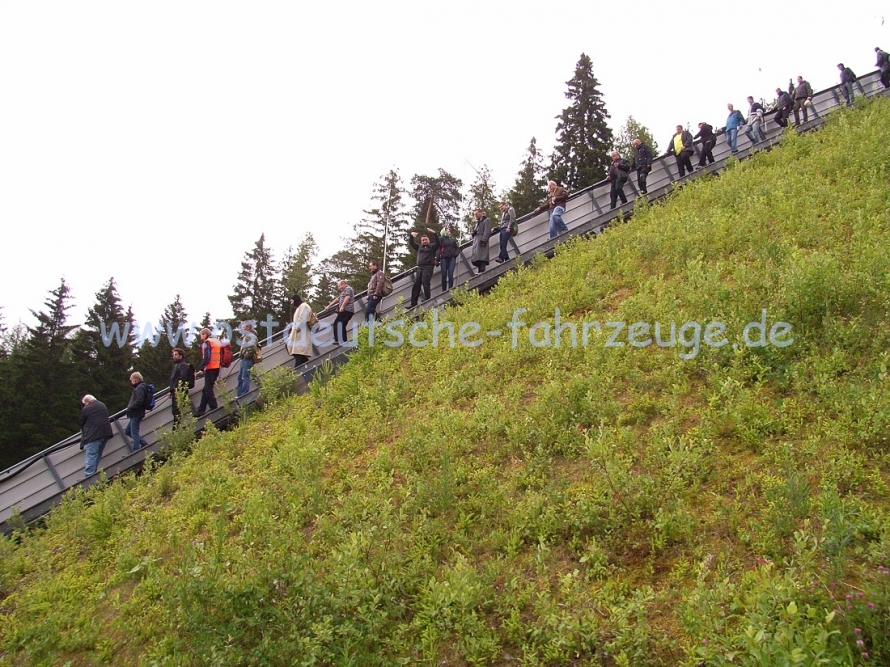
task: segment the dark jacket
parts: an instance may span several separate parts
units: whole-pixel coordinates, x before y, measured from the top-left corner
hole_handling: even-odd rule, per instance
[[[110,423],[110,419],[109,412],[105,404],[97,400],[83,407],[78,421],[82,431],[81,445],[105,438],[109,438],[113,436],[113,432]]]
[[[639,171],[644,169],[647,173],[652,170],[653,155],[651,147],[642,142],[635,150],[635,153],[631,169]]]
[[[684,130],[681,135],[681,138],[683,146],[683,153],[694,153],[693,144],[694,140],[692,134],[688,131]],[[674,140],[676,133],[671,138],[669,142],[669,147],[666,155],[676,155],[674,145]]]
[[[439,238],[437,234],[433,233],[426,233],[430,240],[429,245],[424,245],[417,242],[413,237],[409,235],[408,240],[409,245],[417,252],[417,260],[416,264],[418,267],[427,266],[435,266],[435,260],[439,245]]]
[[[716,142],[716,137],[714,134],[712,126],[706,123],[703,123],[698,132],[693,138],[701,138],[705,142],[707,141]]]
[[[876,67],[878,67],[882,73],[890,70],[890,55],[886,52],[882,50],[876,51],[877,58]]]
[[[169,386],[171,394],[177,389],[180,382],[188,388],[189,372],[189,363],[184,359],[175,363],[170,377]]]
[[[134,387],[129,403],[126,409],[126,417],[143,419],[146,411],[145,408],[146,401],[148,394],[148,386],[145,382],[141,382]]]
[[[439,256],[443,258],[456,258],[459,254],[459,246],[456,240],[450,236],[444,236],[439,238],[440,248]]]
[[[777,96],[776,109],[779,110],[786,109],[792,107],[792,102],[790,97],[786,92],[782,92]]]
[[[812,97],[813,93],[812,89],[810,85],[807,81],[802,81],[799,85],[795,87],[793,96],[795,100],[806,99]]]
[[[626,159],[620,158],[617,162],[613,161],[610,166],[609,170],[608,179],[610,181],[616,182],[620,185],[622,185],[627,181],[630,170],[630,165]]]
[[[842,84],[855,81],[855,75],[849,67],[844,67],[841,71],[840,76],[840,80]]]

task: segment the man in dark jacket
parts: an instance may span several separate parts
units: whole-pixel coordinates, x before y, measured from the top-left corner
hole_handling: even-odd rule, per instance
[[[439,242],[439,238],[435,230],[427,228],[429,235],[423,234],[420,238],[420,244],[415,240],[419,233],[412,231],[408,240],[409,246],[417,252],[417,259],[414,284],[412,288],[411,307],[416,307],[422,288],[425,302],[431,295],[430,281],[434,270]]]
[[[627,160],[622,158],[618,152],[615,151],[611,153],[612,161],[607,178],[611,185],[610,194],[611,209],[615,209],[619,196],[623,204],[627,204],[627,198],[623,191],[624,185],[626,184],[630,171],[630,165]]]
[[[193,370],[185,359],[185,352],[180,348],[174,348],[172,352],[173,363],[173,367],[169,383],[171,399],[171,406],[174,426],[179,423],[181,415],[177,401],[177,391],[184,390],[187,394],[189,389],[193,384]]]
[[[795,120],[795,126],[800,125],[799,113],[802,109],[804,123],[808,122],[808,108],[812,102],[813,92],[809,83],[802,78],[802,76],[797,76],[797,85],[794,89],[793,96],[793,112]]]
[[[679,177],[682,178],[685,174],[684,169],[691,174],[693,170],[690,158],[694,153],[693,144],[693,138],[690,132],[683,129],[682,125],[677,125],[675,134],[670,141],[668,150],[666,154],[675,156]]]
[[[633,141],[635,152],[631,167],[631,170],[636,170],[639,189],[641,194],[647,194],[647,175],[651,172],[653,160],[653,155],[652,148],[638,138]]]
[[[444,292],[454,287],[454,275],[456,264],[456,260],[460,253],[459,246],[456,239],[452,235],[451,228],[446,226],[444,236],[439,238],[440,246],[438,254],[438,259],[441,266],[440,271],[441,271],[442,291]]]
[[[890,54],[875,46],[875,50],[877,57],[876,67],[880,70],[880,75],[881,81],[885,88],[890,88]]]
[[[699,131],[694,138],[702,138],[701,152],[697,167],[702,169],[706,164],[713,164],[715,160],[713,156],[712,149],[716,146],[717,138],[713,131],[713,127],[705,122],[698,123]]]
[[[788,123],[787,118],[791,115],[792,102],[790,96],[780,88],[776,88],[777,99],[776,104],[776,114],[774,119],[776,123],[782,127],[787,127]]]
[[[110,423],[109,413],[106,405],[91,395],[87,394],[82,399],[83,408],[79,420],[79,424],[82,431],[81,448],[85,453],[85,463],[84,476],[88,477],[96,473],[106,443],[112,437],[113,433]]]
[[[137,451],[139,448],[148,444],[140,435],[140,424],[145,415],[147,403],[149,398],[149,391],[148,386],[144,383],[142,375],[137,372],[133,372],[130,377],[130,383],[133,387],[131,398],[126,408],[126,416],[129,420],[128,424],[125,430],[125,435],[131,437],[132,441],[131,448],[133,452]]]
[[[845,66],[842,62],[837,65],[840,72],[841,92],[846,102],[847,106],[852,106],[853,104],[855,94],[854,93],[853,83],[855,80],[855,75],[850,68]]]
[[[516,233],[517,229],[516,224],[516,216],[515,209],[506,201],[501,201],[498,206],[502,213],[502,219],[499,228],[499,255],[494,261],[498,263],[502,263],[509,260],[508,249],[509,238]]]

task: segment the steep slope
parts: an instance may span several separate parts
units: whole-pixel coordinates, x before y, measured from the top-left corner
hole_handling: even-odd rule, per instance
[[[639,209],[634,220],[594,240],[572,242],[553,259],[508,276],[487,298],[465,293],[459,307],[427,317],[439,345],[389,347],[396,337],[381,329],[335,377],[303,397],[286,399],[235,431],[205,437],[190,456],[177,458],[148,475],[77,493],[47,519],[46,529],[0,541],[4,663],[13,664],[275,665],[508,664],[544,665],[813,664],[817,653],[839,664],[890,664],[890,488],[888,359],[890,290],[890,104],[882,100],[834,117],[824,132],[787,138],[781,148],[735,166],[718,179],[688,185],[666,205]],[[559,346],[551,334],[558,310],[562,327]]]

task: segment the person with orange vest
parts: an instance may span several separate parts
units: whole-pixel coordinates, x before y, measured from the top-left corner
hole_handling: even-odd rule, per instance
[[[197,375],[204,378],[204,383],[199,406],[195,414],[196,418],[202,416],[209,406],[211,411],[219,408],[215,395],[214,386],[219,376],[221,365],[220,342],[211,337],[211,330],[207,328],[202,328],[199,334],[202,341],[202,369]]]

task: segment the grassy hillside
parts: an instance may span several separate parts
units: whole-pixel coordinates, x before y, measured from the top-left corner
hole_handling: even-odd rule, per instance
[[[512,274],[487,298],[468,293],[438,321],[502,331],[501,337],[464,333],[479,346],[449,345],[443,328],[437,346],[388,348],[384,330],[328,383],[305,396],[285,399],[235,431],[205,437],[189,457],[177,457],[151,474],[76,494],[50,516],[44,529],[0,541],[0,663],[19,665],[679,665],[890,664],[890,330],[890,187],[890,104],[882,101],[835,115],[824,132],[786,139],[782,148],[736,165],[718,179],[688,185],[665,206],[653,206],[595,240],[573,242],[553,259]],[[588,344],[574,347],[567,327],[558,346],[538,346],[558,308],[562,323],[588,324]],[[611,322],[659,324],[662,343],[674,322],[689,346],[641,345],[648,336],[641,325],[615,333]],[[519,307],[525,327],[506,328]],[[756,325],[765,316],[765,346]]]

